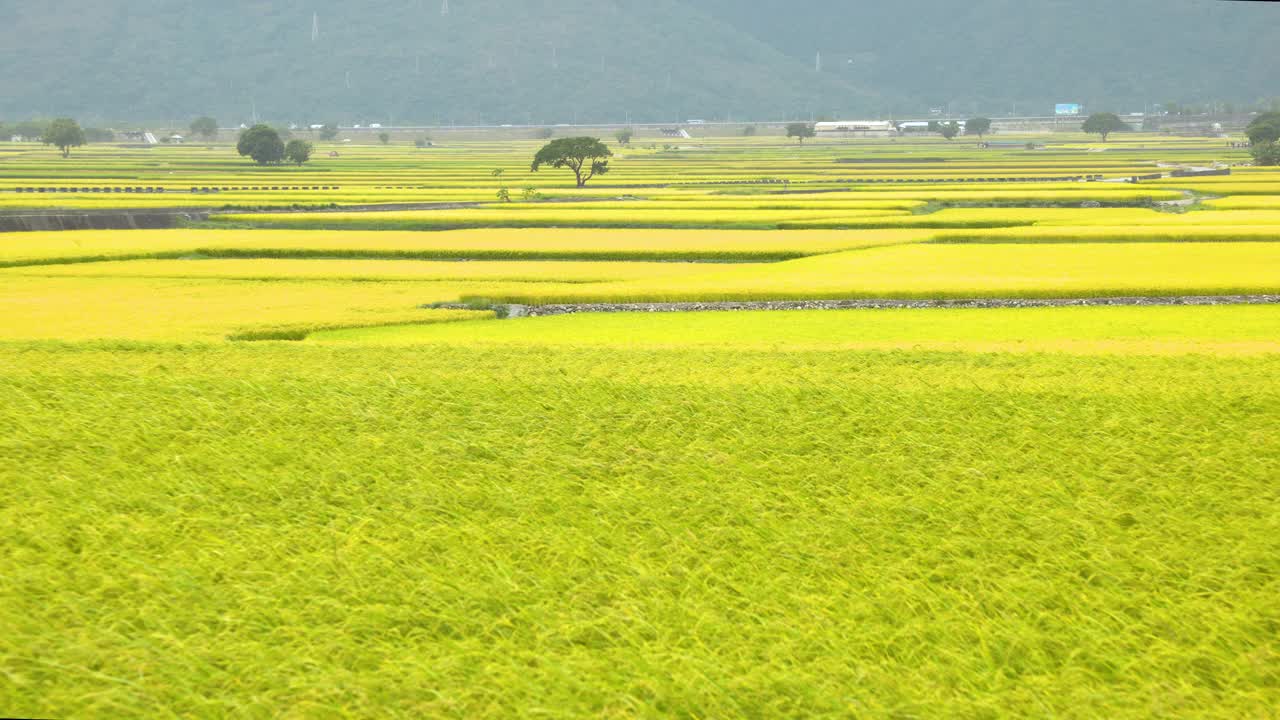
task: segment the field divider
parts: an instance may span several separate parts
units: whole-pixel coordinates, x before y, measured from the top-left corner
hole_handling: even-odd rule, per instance
[[[751,301],[551,304],[541,305],[506,304],[488,304],[480,301],[423,305],[423,309],[469,310],[492,310],[499,319],[508,319],[588,313],[667,313],[766,311],[922,309],[978,309],[1123,306],[1127,307],[1248,305],[1280,304],[1280,294],[1258,295],[1150,296],[1068,298],[900,299],[795,300]]]

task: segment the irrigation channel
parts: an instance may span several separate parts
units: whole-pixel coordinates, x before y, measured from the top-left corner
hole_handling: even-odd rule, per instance
[[[1044,299],[878,299],[700,302],[645,303],[600,303],[532,305],[503,304],[484,306],[462,303],[442,303],[423,307],[460,310],[493,309],[500,318],[509,319],[588,313],[665,313],[698,312],[835,310],[922,309],[979,309],[1012,308],[1125,306],[1188,306],[1280,304],[1280,295],[1262,295],[1111,297]]]

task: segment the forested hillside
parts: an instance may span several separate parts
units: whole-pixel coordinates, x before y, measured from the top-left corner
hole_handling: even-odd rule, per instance
[[[373,0],[357,3],[328,0],[229,0],[211,5],[174,0],[97,0],[93,3],[12,5],[0,27],[0,66],[7,68],[0,97],[0,119],[73,113],[90,121],[179,120],[207,112],[230,124],[258,116],[272,120],[404,123],[558,123],[691,118],[767,119],[840,113],[908,114],[948,103],[959,112],[1043,112],[1049,102],[1070,101],[1119,109],[1140,109],[1145,102],[1248,101],[1280,93],[1265,84],[1277,56],[1273,39],[1280,26],[1280,10],[1261,4],[1179,0],[1102,0],[1019,2],[992,0],[877,3],[818,0],[802,5],[772,0],[743,3],[732,0],[450,0],[446,15],[443,0]]]

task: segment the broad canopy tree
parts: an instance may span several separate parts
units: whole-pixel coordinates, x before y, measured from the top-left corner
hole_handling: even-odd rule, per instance
[[[294,164],[300,166],[308,161],[313,151],[313,147],[311,143],[299,139],[289,140],[285,148],[285,159],[289,162]]]
[[[1119,131],[1129,130],[1130,128],[1123,120],[1113,113],[1106,112],[1091,114],[1082,125],[1082,130],[1087,133],[1101,135],[1102,141],[1106,142],[1109,134]]]
[[[192,135],[201,137],[207,139],[212,139],[216,137],[218,133],[218,126],[217,122],[213,117],[203,116],[196,119],[190,124],[189,128]]]
[[[258,164],[263,165],[280,163],[285,157],[286,147],[278,132],[274,129],[264,124],[258,124],[242,132],[237,143],[237,150],[241,156],[249,156]]]
[[[541,166],[547,165],[556,169],[569,168],[574,172],[578,187],[584,187],[593,176],[606,174],[609,170],[608,159],[613,153],[598,138],[586,137],[557,138],[538,151],[531,165],[531,172],[538,172]]]
[[[967,119],[965,126],[965,130],[966,134],[972,134],[977,135],[980,139],[986,134],[990,132],[992,122],[991,118],[979,117]]]
[[[85,133],[74,119],[67,118],[57,118],[43,132],[42,139],[44,144],[56,146],[61,152],[64,158],[69,157],[71,148],[83,146],[86,142]]]
[[[1260,145],[1280,141],[1280,112],[1267,112],[1259,115],[1253,119],[1245,129],[1245,134],[1249,137],[1251,144]]]
[[[789,123],[786,128],[788,138],[795,137],[799,139],[801,145],[806,138],[813,138],[816,134],[816,129],[814,125],[807,123],[799,122],[801,123]]]

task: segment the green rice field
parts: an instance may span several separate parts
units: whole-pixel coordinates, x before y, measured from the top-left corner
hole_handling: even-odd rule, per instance
[[[85,147],[63,160],[49,147],[16,145],[0,155],[0,216],[101,210],[190,212],[178,228],[5,232],[0,239],[0,702],[0,717],[448,717],[1267,718],[1280,706],[1280,260],[1280,170],[1239,166],[1249,155],[1221,140],[1135,134],[1107,145],[1066,133],[982,149],[973,139],[816,140],[797,146],[777,137],[637,140],[614,151],[613,171],[579,190],[568,173],[527,171],[535,142],[482,140],[430,147],[322,147],[305,167],[253,167],[227,146]],[[993,307],[769,310],[757,303],[985,301]],[[731,302],[749,309],[602,313],[617,303]],[[1124,181],[1177,167],[1231,167],[1232,175]],[[560,303],[576,313],[521,316]],[[89,192],[128,185],[165,192]]]

